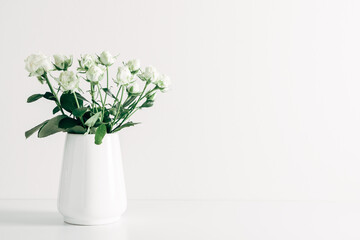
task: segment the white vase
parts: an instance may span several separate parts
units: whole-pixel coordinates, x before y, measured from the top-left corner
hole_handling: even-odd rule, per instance
[[[59,191],[58,202],[58,210],[64,217],[64,221],[71,224],[84,225],[98,225],[111,223],[119,220],[127,205],[126,195],[121,155],[119,135],[115,134],[109,134],[105,136],[101,145],[94,144],[94,135],[67,134],[65,145]]]

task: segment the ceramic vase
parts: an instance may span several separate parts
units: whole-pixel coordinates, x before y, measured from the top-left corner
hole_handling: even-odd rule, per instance
[[[58,210],[64,217],[64,221],[71,224],[84,225],[99,225],[111,223],[119,220],[126,209],[127,202],[121,155],[119,134],[109,134],[105,136],[101,145],[94,144],[94,135],[67,134],[65,145],[60,183],[58,201]]]

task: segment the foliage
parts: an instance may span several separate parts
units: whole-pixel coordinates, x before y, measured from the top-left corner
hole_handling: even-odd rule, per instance
[[[56,106],[52,109],[52,114],[59,114],[45,121],[25,132],[26,138],[30,137],[33,133],[38,132],[38,137],[41,138],[60,132],[65,132],[77,134],[95,134],[95,144],[101,144],[105,135],[117,132],[125,128],[138,124],[129,120],[132,115],[140,109],[152,107],[154,103],[155,95],[159,92],[166,92],[170,83],[168,76],[159,73],[154,67],[150,66],[141,71],[139,60],[131,60],[118,67],[117,75],[113,80],[113,87],[109,81],[109,68],[116,62],[116,58],[107,52],[103,52],[97,57],[87,54],[83,56],[78,60],[79,66],[75,72],[69,70],[73,62],[73,56],[55,55],[52,63],[49,58],[41,54],[33,54],[26,59],[26,69],[30,72],[29,76],[35,76],[41,84],[46,84],[50,91],[48,91],[43,94],[33,94],[27,100],[28,104],[34,102],[42,98],[52,101]],[[84,84],[88,87],[88,91],[84,91],[80,88],[80,84]],[[57,83],[53,88],[53,82]]]

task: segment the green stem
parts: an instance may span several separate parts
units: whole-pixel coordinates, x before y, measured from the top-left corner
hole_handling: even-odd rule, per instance
[[[119,125],[121,125],[135,113],[139,108],[134,109],[129,115],[127,115],[124,119]]]
[[[143,99],[142,97],[146,89],[149,84],[148,81],[145,85],[143,90],[139,98],[135,104],[134,107],[135,108],[139,102]]]
[[[95,103],[94,96],[94,92],[93,85],[94,84],[90,83],[90,92],[92,100],[92,107],[94,110],[94,101]]]
[[[109,80],[108,76],[109,76],[108,70],[108,66],[106,66],[107,80],[107,88],[109,88]]]
[[[118,92],[118,94],[121,88],[122,90],[122,91],[120,99],[118,103],[119,104],[116,112],[116,115],[111,125],[111,129],[115,123],[115,121],[116,121],[120,111],[121,103],[122,101],[125,88],[126,87],[124,87],[121,85]],[[117,100],[117,97],[116,98]]]
[[[117,101],[118,97],[119,94],[123,86],[121,84],[117,92],[116,97],[112,106],[113,107],[114,107]]]
[[[77,105],[77,108],[80,108],[78,100],[75,92],[73,92],[74,97]],[[84,126],[85,126],[82,116],[80,118],[81,122],[83,125]]]
[[[153,89],[148,92],[146,92],[148,93],[144,95],[140,100],[140,101],[146,97],[150,95],[155,91],[159,89],[156,87],[153,88]]]
[[[102,105],[102,111],[101,122],[103,119],[104,115],[104,111],[105,105],[101,94],[101,90],[99,84],[96,86],[98,86],[98,90],[99,92],[100,98]]]
[[[119,125],[122,125],[133,113],[134,110],[134,114],[137,110],[138,109],[135,109],[138,103],[143,99],[142,97],[146,89],[149,84],[148,81],[145,85],[143,90],[135,104],[134,103],[131,107],[131,110],[129,112],[121,122]],[[116,124],[120,119],[115,123]]]
[[[90,91],[92,99],[92,112],[96,111],[95,112],[97,113],[98,111],[96,107],[96,103],[94,95],[94,85],[93,83],[89,83],[91,84],[91,89]]]
[[[65,114],[58,99],[57,95],[52,86],[46,74],[46,72],[43,76],[47,83],[51,91],[55,98],[55,101],[56,103],[63,115],[65,115]]]
[[[109,76],[108,78],[109,75],[108,70],[108,66],[106,66],[106,70],[107,82],[107,86],[106,84],[108,91],[109,89]],[[105,94],[105,98],[104,102],[106,105],[107,95],[108,94]]]

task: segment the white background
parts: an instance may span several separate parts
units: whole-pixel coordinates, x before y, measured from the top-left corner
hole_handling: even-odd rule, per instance
[[[52,103],[43,100],[30,104],[25,103],[29,94],[45,92],[46,87],[33,78],[27,78],[23,60],[30,54],[39,51],[49,55],[59,53],[79,55],[83,53],[100,53],[103,49],[120,55],[121,61],[139,57],[144,65],[151,64],[171,76],[173,83],[172,91],[158,97],[155,106],[136,115],[134,119],[144,124],[122,131],[121,136],[128,195],[130,199],[212,199],[273,200],[360,200],[360,125],[360,71],[360,0],[302,0],[184,1],[153,0],[149,1],[48,1],[2,0],[0,4],[0,63],[1,77],[0,111],[0,198],[56,198],[65,134],[60,134],[44,139],[31,138],[25,141],[24,131],[51,117]]]

